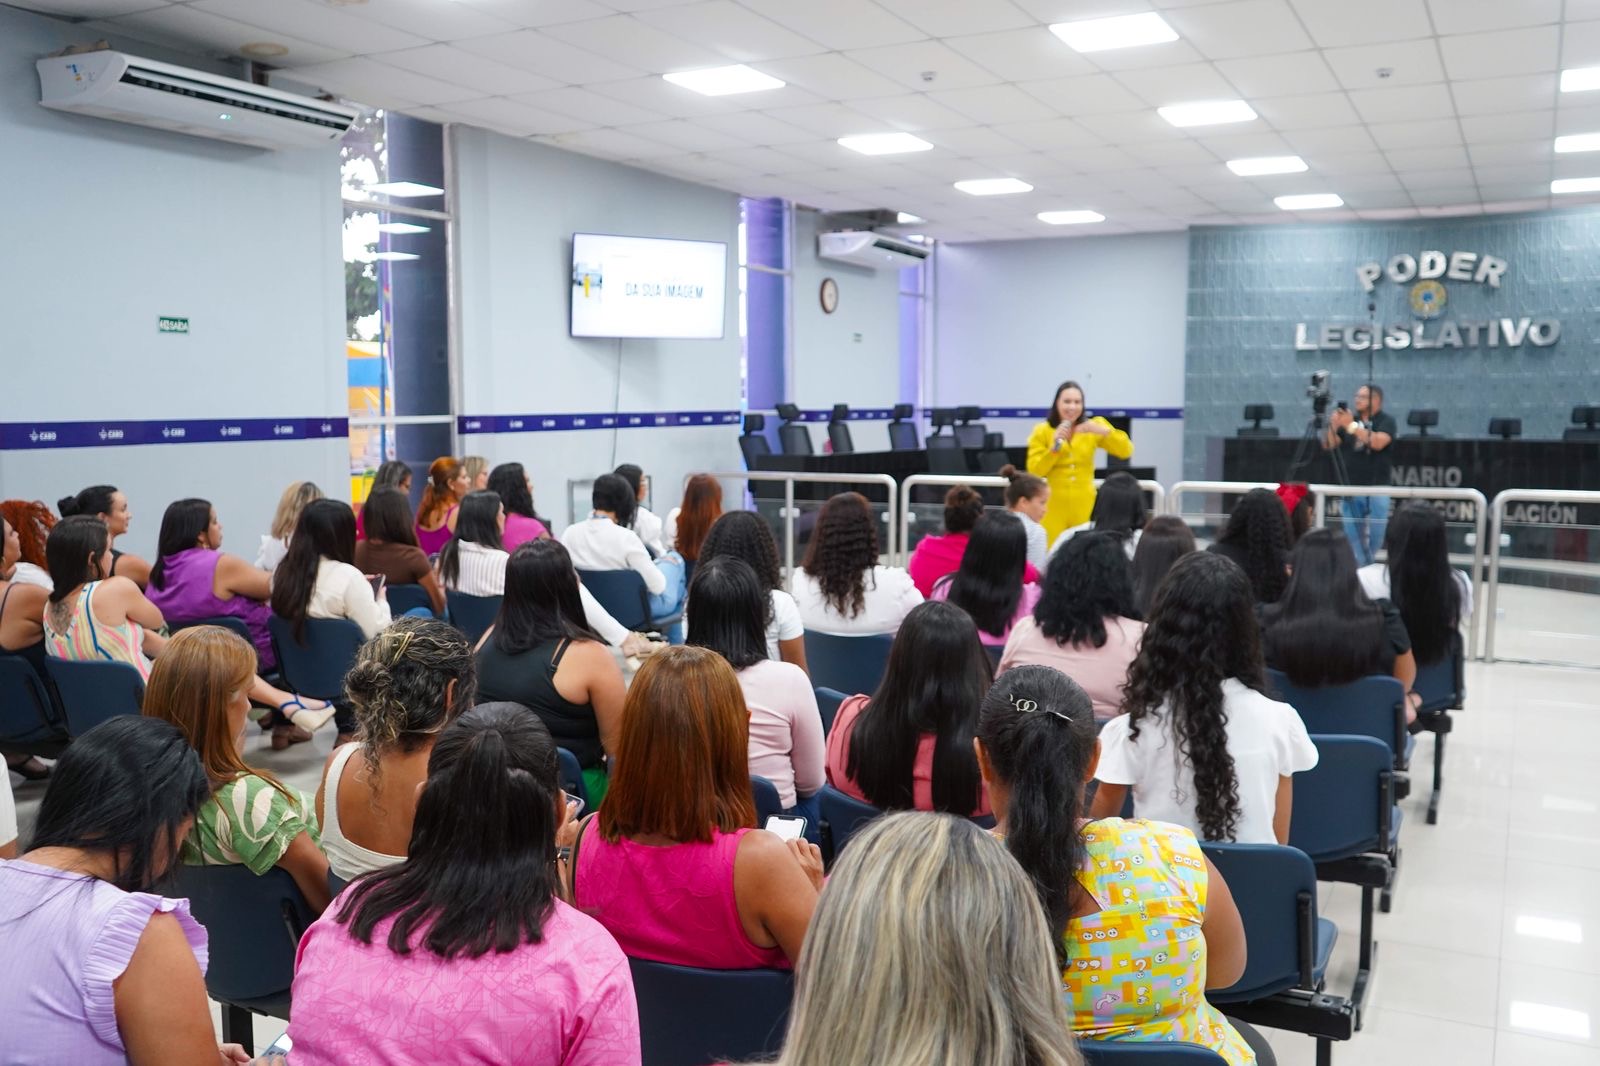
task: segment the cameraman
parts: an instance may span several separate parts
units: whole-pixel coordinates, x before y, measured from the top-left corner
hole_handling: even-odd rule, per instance
[[[1382,410],[1384,396],[1381,387],[1368,383],[1356,391],[1354,413],[1341,404],[1330,417],[1328,430],[1323,443],[1324,449],[1340,448],[1351,485],[1390,485],[1392,458],[1389,449],[1398,430],[1394,418]],[[1371,564],[1383,542],[1390,505],[1389,496],[1345,497],[1342,506],[1346,520],[1345,531],[1359,566]]]

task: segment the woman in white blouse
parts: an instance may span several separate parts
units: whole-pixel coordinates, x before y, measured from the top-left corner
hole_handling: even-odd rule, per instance
[[[505,510],[500,495],[490,491],[470,492],[461,502],[454,535],[439,553],[438,568],[440,584],[446,589],[472,596],[490,597],[503,595],[509,553],[503,549],[502,535],[505,527]]]
[[[805,629],[829,634],[852,635],[896,633],[903,618],[924,599],[905,569],[880,565],[876,519],[867,500],[860,493],[848,492],[832,496],[820,510],[803,565],[792,577],[791,588]]]

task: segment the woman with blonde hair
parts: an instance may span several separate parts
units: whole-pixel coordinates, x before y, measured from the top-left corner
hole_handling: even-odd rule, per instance
[[[454,534],[458,504],[471,489],[472,483],[462,462],[450,456],[443,456],[435,460],[429,467],[428,478],[417,513],[416,522],[419,544],[426,555],[436,556]]]
[[[876,819],[855,838],[835,867],[815,911],[797,967],[797,982],[787,1039],[776,1066],[871,1066],[891,1062],[904,1066],[1077,1066],[1081,1063],[1061,997],[1050,933],[1031,881],[1001,843],[965,819],[949,815],[904,812]],[[871,1019],[871,1024],[838,1024],[850,1017]]]
[[[469,491],[481,491],[487,488],[491,467],[488,459],[482,456],[470,455],[462,458],[462,465],[468,481]]]
[[[287,786],[270,773],[250,767],[242,758],[242,738],[247,722],[249,689],[255,680],[256,660],[254,649],[240,637],[218,626],[195,626],[171,636],[151,672],[144,697],[143,714],[175,724],[199,756],[212,790],[209,799],[201,806],[182,849],[181,862],[190,865],[243,865],[259,876],[276,866],[287,870],[313,910],[319,913],[328,905],[327,861],[320,849],[319,831],[309,796]]]
[[[280,497],[268,535],[263,535],[255,562],[257,568],[270,572],[274,571],[287,553],[289,541],[298,522],[300,514],[310,502],[324,498],[324,494],[317,485],[309,481],[299,481],[290,484]]]

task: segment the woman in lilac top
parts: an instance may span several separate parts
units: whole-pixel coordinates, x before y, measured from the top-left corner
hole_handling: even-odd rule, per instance
[[[176,726],[151,718],[123,714],[77,737],[55,765],[28,850],[18,860],[0,860],[0,928],[4,929],[6,979],[0,982],[0,1060],[13,1065],[71,1063],[75,1066],[121,1066],[125,1063],[203,1065],[250,1060],[239,1046],[216,1044],[203,976],[207,958],[207,932],[190,916],[187,901],[147,893],[173,865],[180,845],[210,789],[199,759]]]
[[[967,549],[956,572],[934,584],[930,600],[947,600],[966,611],[978,626],[980,640],[987,646],[1004,646],[1014,624],[1030,615],[1039,597],[1038,585],[1026,582],[1027,536],[1019,518],[1010,512],[984,513],[972,531]]]
[[[502,535],[503,549],[513,553],[520,544],[537,539],[548,539],[551,535],[546,523],[539,517],[534,509],[531,481],[521,463],[505,463],[495,467],[488,477],[487,488],[501,497],[505,512],[505,525]]]
[[[538,717],[504,705],[472,709],[446,727],[431,752],[405,861],[357,878],[300,941],[292,993],[295,1006],[290,1028],[295,1066],[339,1066],[352,1062],[517,1063],[529,1066],[637,1066],[641,1060],[637,1011],[628,962],[606,930],[559,899],[557,831],[571,832],[569,805],[558,784],[557,747]]]

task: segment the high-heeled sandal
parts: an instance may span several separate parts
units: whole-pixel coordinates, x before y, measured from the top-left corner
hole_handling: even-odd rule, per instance
[[[270,743],[272,750],[277,751],[284,750],[294,744],[304,743],[313,739],[311,733],[300,727],[292,724],[281,724],[273,727]]]
[[[318,730],[335,716],[336,709],[331,702],[321,701],[324,706],[313,708],[308,706],[297,696],[277,706],[278,711],[296,725],[311,732]]]
[[[9,770],[22,776],[26,781],[33,782],[48,780],[52,773],[52,767],[45,765],[35,756],[24,757],[20,762],[13,763],[7,758],[7,766]]]

